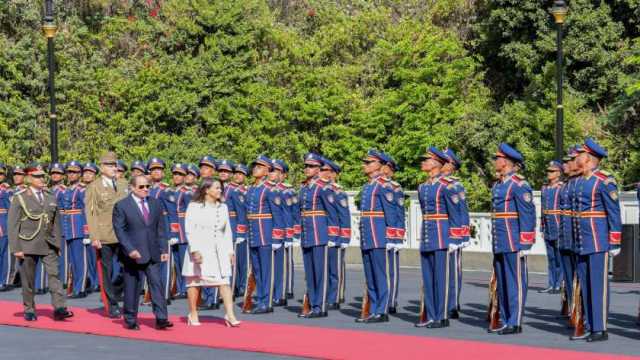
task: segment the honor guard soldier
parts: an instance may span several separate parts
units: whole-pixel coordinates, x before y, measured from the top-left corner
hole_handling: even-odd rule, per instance
[[[20,274],[22,285],[22,293],[24,308],[24,318],[28,321],[37,320],[34,297],[35,265],[39,259],[45,266],[51,293],[54,320],[60,321],[73,316],[73,313],[66,309],[64,291],[58,276],[58,254],[61,240],[59,210],[54,195],[45,189],[45,171],[39,163],[31,163],[27,169],[29,177],[29,188],[15,193],[10,206],[8,221],[9,239],[14,256],[21,261]]]
[[[235,164],[231,161],[226,159],[218,162],[217,167],[219,177],[223,184],[224,189],[223,198],[228,208],[230,224],[232,231],[232,237],[234,245],[234,252],[237,250],[238,240],[245,241],[246,237],[246,213],[244,203],[244,196],[238,190],[239,185],[233,181]],[[232,272],[231,286],[234,297],[244,293],[236,292],[237,272],[237,267],[234,262]],[[243,232],[239,236],[238,229],[238,225],[244,226]],[[238,257],[236,254],[236,262]]]
[[[200,176],[200,173],[198,167],[190,163],[187,167],[187,175],[185,178],[185,183],[186,187],[190,190],[193,195],[197,189],[197,185],[196,183]]]
[[[395,213],[396,209],[394,201],[395,197],[392,186],[382,175],[381,168],[385,161],[383,156],[378,150],[369,150],[363,161],[363,171],[370,180],[364,185],[360,195],[360,212],[361,216],[360,223],[361,245],[366,284],[365,302],[363,300],[363,309],[368,309],[355,321],[361,323],[388,322],[389,292],[389,281],[387,244],[389,238],[394,236],[396,220]]]
[[[247,217],[246,200],[247,188],[245,185],[245,180],[248,175],[248,170],[246,166],[242,164],[235,164],[233,171],[233,178],[229,185],[232,189],[233,193],[230,194],[230,200],[234,203],[236,214],[234,232],[234,249],[236,260],[234,264],[232,282],[234,294],[240,296],[245,293],[249,271],[249,261],[250,257],[247,239]],[[231,218],[232,223],[235,220]]]
[[[177,239],[173,237],[176,234],[171,232],[168,207],[169,197],[170,197],[168,184],[163,181],[164,177],[165,163],[162,159],[153,156],[147,163],[147,171],[149,174],[152,187],[149,191],[149,196],[160,200],[163,207],[163,215],[165,218],[166,229],[165,230],[167,234],[170,234],[169,239],[169,244],[177,243]],[[162,262],[160,266],[163,293],[168,304],[170,304],[171,272],[173,266],[173,262],[170,255],[169,258],[166,262]]]
[[[328,310],[338,310],[340,307],[340,302],[344,301],[345,273],[345,260],[344,256],[350,241],[351,233],[351,220],[347,194],[336,181],[341,169],[337,164],[332,161],[323,158],[322,173],[327,176],[330,182],[330,188],[335,198],[334,203],[339,230],[339,235],[335,238],[333,246],[329,246],[328,260],[329,264],[328,305]]]
[[[392,188],[394,196],[394,215],[395,221],[391,228],[391,233],[388,238],[387,247],[389,262],[389,291],[390,295],[389,306],[389,313],[396,314],[399,279],[399,249],[404,245],[403,242],[405,234],[405,222],[404,199],[404,193],[401,186],[398,182],[393,181],[393,177],[398,167],[392,157],[385,153],[381,153],[385,160],[385,164],[381,167],[384,178],[388,181]]]
[[[426,314],[426,319],[417,323],[415,327],[436,328],[449,327],[448,311],[449,297],[449,277],[450,245],[460,241],[463,236],[461,213],[459,209],[460,201],[458,189],[453,179],[443,176],[441,172],[443,165],[448,162],[447,156],[435,147],[430,147],[426,155],[422,156],[421,170],[428,174],[428,180],[419,186],[418,191],[422,214],[422,233],[420,245],[421,264],[423,284],[422,309]]]
[[[186,210],[193,194],[185,184],[185,178],[187,174],[187,165],[182,163],[176,163],[171,167],[173,188],[167,190],[166,204],[168,213],[168,218],[170,225],[169,245],[175,270],[175,281],[176,289],[173,297],[177,299],[186,299],[186,283],[182,273],[183,263],[188,247],[188,242],[185,233],[185,222]]]
[[[563,158],[563,171],[566,177],[566,181],[560,186],[560,205],[561,211],[558,244],[563,283],[563,301],[561,315],[568,317],[574,312],[573,305],[575,291],[574,286],[577,281],[575,269],[576,269],[576,258],[574,250],[574,218],[573,213],[575,186],[577,175],[575,161],[577,154],[576,147],[572,146],[569,150],[567,155]]]
[[[147,166],[144,162],[139,160],[136,160],[131,163],[130,169],[131,167],[131,176],[132,178],[138,176],[145,175],[147,172]]]
[[[254,178],[254,184],[249,187],[246,197],[248,232],[252,270],[256,286],[256,306],[250,313],[259,314],[272,312],[273,268],[273,261],[274,251],[281,247],[285,237],[285,226],[282,210],[282,199],[274,187],[266,179],[271,168],[272,160],[261,154],[252,164],[252,174]]]
[[[277,160],[282,171],[280,175],[280,181],[278,186],[283,194],[284,204],[287,216],[287,226],[284,247],[284,273],[283,284],[284,288],[283,292],[286,299],[292,299],[294,296],[293,292],[294,286],[294,264],[293,243],[296,241],[299,245],[301,229],[301,222],[299,200],[298,194],[291,184],[286,181],[289,171],[288,166],[282,160]]]
[[[219,300],[219,292],[217,287],[212,288],[208,287],[204,287],[201,292],[202,298],[202,303],[199,307],[199,309],[204,310],[219,309],[220,305]],[[206,155],[201,158],[198,164],[200,172],[201,179],[208,179],[212,178],[216,175],[217,167],[217,162],[215,158],[210,155]]]
[[[87,270],[90,290],[93,291],[99,289],[98,269],[96,253],[90,243],[86,244],[87,254]],[[98,166],[92,162],[83,163],[82,170],[82,182],[85,188],[95,180],[99,172]],[[119,263],[116,261],[113,266],[112,281],[120,270]],[[86,239],[84,243],[88,243]]]
[[[7,228],[7,221],[9,208],[10,204],[11,190],[9,185],[6,181],[7,167],[5,164],[0,162],[0,292],[11,290],[13,287],[12,280],[13,256],[9,244]]]
[[[62,200],[66,187],[64,183],[65,171],[64,166],[61,164],[56,162],[49,165],[48,170],[50,182],[49,188],[52,192],[60,209],[61,214],[63,214]],[[64,241],[61,242],[59,265],[59,276],[64,288],[67,283],[68,268],[69,266],[67,248]]]
[[[274,273],[273,306],[287,306],[286,291],[286,281],[287,277],[286,272],[287,267],[286,262],[285,250],[292,244],[294,232],[293,225],[293,220],[291,213],[292,197],[296,195],[290,191],[291,186],[283,183],[284,176],[288,171],[288,167],[284,161],[273,159],[271,166],[271,170],[268,176],[268,180],[282,199],[281,208],[285,229],[285,236],[283,246],[274,250],[274,260],[273,269]]]
[[[541,232],[543,233],[546,249],[548,269],[548,288],[538,291],[541,293],[559,293],[561,281],[561,268],[558,241],[560,229],[560,218],[561,212],[560,199],[562,183],[561,179],[562,169],[562,164],[558,161],[553,160],[549,163],[546,170],[548,183],[541,188],[541,209],[542,213],[541,222]]]
[[[72,282],[67,284],[71,286],[71,298],[83,298],[87,296],[87,284],[89,260],[90,257],[95,258],[93,249],[89,247],[90,243],[89,233],[85,215],[85,195],[86,185],[80,182],[80,177],[81,167],[79,162],[75,161],[70,161],[66,167],[68,175],[69,185],[62,197],[61,206],[63,211],[62,220],[62,229],[63,241],[66,245],[69,255]],[[92,279],[92,285],[97,289],[97,273],[96,277]]]
[[[507,144],[501,143],[494,158],[495,169],[501,177],[492,188],[492,222],[493,250],[494,256],[493,263],[496,280],[498,301],[502,326],[496,329],[490,329],[489,332],[504,335],[522,333],[522,319],[526,301],[528,272],[527,268],[526,255],[535,241],[535,229],[536,217],[531,188],[524,178],[516,173],[516,169],[524,167],[524,158],[519,152]]]
[[[116,175],[117,179],[125,179],[126,177],[126,173],[128,169],[128,167],[124,161],[120,160],[118,160],[116,166],[117,166]]]
[[[448,162],[442,167],[442,174],[446,177],[452,180],[458,194],[460,215],[463,231],[462,238],[451,238],[449,269],[449,302],[448,307],[449,319],[458,319],[460,308],[460,296],[462,288],[462,249],[468,246],[470,242],[470,219],[468,205],[466,201],[466,191],[459,178],[454,176],[455,171],[459,170],[462,164],[460,160],[452,149],[447,148],[442,153],[446,155]]]
[[[571,339],[585,339],[589,342],[608,340],[607,325],[609,302],[609,282],[608,278],[609,264],[609,255],[616,256],[620,251],[622,225],[618,189],[615,180],[612,175],[599,168],[601,160],[607,156],[607,151],[591,138],[587,138],[582,146],[578,150],[576,161],[582,176],[576,187],[576,232],[577,271],[581,289],[585,321],[585,334],[581,336],[575,336]]]
[[[321,169],[324,164],[324,159],[316,153],[308,153],[304,159],[304,172],[306,180],[300,191],[299,198],[302,232],[301,243],[306,284],[306,293],[310,306],[310,311],[306,312],[303,310],[298,316],[302,318],[315,318],[327,316],[328,265],[328,246],[334,246],[339,236],[339,227],[335,205],[335,195],[331,188],[326,170]]]

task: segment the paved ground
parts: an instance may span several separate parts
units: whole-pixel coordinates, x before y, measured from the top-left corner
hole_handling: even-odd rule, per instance
[[[296,299],[289,302],[289,306],[276,309],[275,313],[264,315],[237,315],[240,319],[278,323],[304,324],[309,326],[332,327],[423,336],[429,336],[502,343],[549,347],[594,352],[640,355],[640,330],[635,323],[640,292],[640,284],[612,283],[611,310],[609,323],[610,341],[603,343],[590,344],[583,342],[572,342],[567,339],[571,331],[566,329],[564,320],[556,319],[560,305],[559,295],[540,294],[536,291],[545,286],[545,276],[530,273],[530,283],[524,323],[524,333],[516,336],[487,335],[485,318],[487,298],[487,282],[489,274],[481,272],[465,272],[464,277],[461,318],[445,329],[417,329],[412,326],[417,319],[420,280],[417,269],[402,269],[401,274],[401,283],[398,314],[392,316],[390,322],[385,324],[356,324],[353,319],[358,316],[363,287],[363,278],[361,269],[353,268],[347,272],[347,303],[338,311],[331,312],[328,318],[303,320],[296,317],[301,307],[300,301],[303,283],[301,269],[296,269]],[[0,326],[1,358],[17,358],[19,354],[26,358],[69,359],[86,359],[86,354],[98,349],[92,360],[111,359],[116,352],[121,359],[138,358],[141,351],[156,359],[196,358],[201,359],[216,356],[232,356],[239,359],[262,358],[268,356],[263,354],[199,348],[186,346],[157,344],[151,346],[144,342],[87,335],[69,334]],[[69,305],[93,308],[100,307],[98,295],[94,294],[86,299],[69,301]],[[186,315],[186,300],[177,300],[169,308],[173,315]],[[0,300],[20,301],[20,292],[15,290],[7,293],[0,293]],[[203,312],[201,316],[222,316],[222,310]],[[46,303],[50,299],[47,295],[36,298],[39,303]],[[151,309],[143,307],[144,312]]]

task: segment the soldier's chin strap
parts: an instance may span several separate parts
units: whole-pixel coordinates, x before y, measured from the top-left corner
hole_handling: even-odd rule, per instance
[[[29,212],[22,196],[22,194],[17,194],[16,196],[21,207],[25,215],[21,220],[22,221],[29,219],[34,221],[38,221],[38,226],[34,233],[30,236],[22,235],[18,235],[20,239],[27,241],[33,240],[37,235],[40,231],[42,227],[43,220],[48,223],[48,215],[46,212],[36,215],[34,215]]]

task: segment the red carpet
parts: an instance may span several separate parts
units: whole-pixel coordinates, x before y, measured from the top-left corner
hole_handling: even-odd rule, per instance
[[[25,322],[22,317],[22,305],[15,302],[0,301],[0,324],[50,330],[106,336],[225,349],[317,358],[344,359],[423,359],[427,357],[434,359],[502,359],[508,354],[512,359],[515,353],[518,360],[562,359],[571,360],[633,359],[632,357],[513,345],[498,344],[475,341],[455,340],[431,337],[424,337],[295,325],[275,324],[244,320],[240,328],[228,329],[221,320],[202,317],[203,326],[198,327],[188,327],[183,318],[171,317],[176,326],[166,331],[158,331],[153,328],[154,320],[151,314],[141,314],[141,331],[130,331],[123,329],[122,320],[113,320],[103,317],[101,311],[78,308],[73,308],[76,317],[64,322],[53,322],[51,307],[38,310],[38,322]]]

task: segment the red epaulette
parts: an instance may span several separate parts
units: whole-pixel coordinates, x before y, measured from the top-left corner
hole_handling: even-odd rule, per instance
[[[601,180],[605,181],[605,180],[609,179],[610,175],[599,170],[593,173],[593,175],[597,177]]]
[[[522,185],[525,179],[521,175],[517,174],[513,174],[511,178],[517,185]]]

